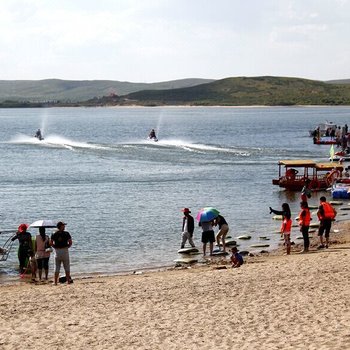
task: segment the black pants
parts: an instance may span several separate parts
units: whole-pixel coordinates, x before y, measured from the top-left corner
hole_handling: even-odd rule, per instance
[[[301,230],[303,236],[304,244],[304,250],[308,250],[309,248],[310,243],[309,238],[309,233],[308,235],[309,230],[309,226],[303,226],[302,225]]]
[[[22,273],[25,269],[27,267],[29,255],[29,250],[25,248],[21,248],[21,246],[18,251],[18,256],[20,268],[20,272]]]

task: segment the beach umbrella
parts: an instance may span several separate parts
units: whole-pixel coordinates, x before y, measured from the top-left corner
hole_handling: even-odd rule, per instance
[[[35,228],[43,227],[46,228],[52,228],[57,227],[57,222],[59,221],[53,220],[38,220],[34,222],[28,227]]]
[[[200,209],[196,217],[197,221],[202,222],[207,222],[211,221],[216,218],[219,214],[220,212],[216,209],[212,207],[207,207]]]
[[[217,215],[221,214],[220,213],[220,211],[213,207],[204,207],[203,209],[204,211],[208,211],[212,212]]]

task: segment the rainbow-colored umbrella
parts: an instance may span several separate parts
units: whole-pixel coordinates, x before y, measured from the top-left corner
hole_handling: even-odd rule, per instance
[[[213,220],[218,216],[220,212],[215,208],[211,207],[203,207],[205,208],[200,209],[196,217],[197,221],[202,222],[209,222]]]

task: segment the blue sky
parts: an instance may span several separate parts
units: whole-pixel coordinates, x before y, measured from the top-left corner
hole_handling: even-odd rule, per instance
[[[265,75],[299,77],[318,80],[350,79],[350,0],[127,0],[0,0],[0,80],[53,78],[76,80],[91,80],[100,79],[136,82],[154,82],[196,77],[216,79],[239,76],[258,76]]]

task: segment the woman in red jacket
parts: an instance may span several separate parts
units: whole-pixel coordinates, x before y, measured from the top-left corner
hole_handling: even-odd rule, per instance
[[[307,201],[303,201],[300,203],[301,209],[301,210],[299,214],[299,221],[300,231],[302,232],[304,243],[304,248],[302,252],[303,253],[305,253],[309,251],[309,244],[310,246],[309,237],[309,228],[311,217],[311,216]]]
[[[291,246],[291,242],[290,237],[292,224],[291,215],[291,211],[288,203],[283,203],[282,206],[282,210],[280,211],[275,210],[270,207],[270,213],[274,213],[278,215],[282,215],[282,224],[280,229],[281,235],[284,239],[284,243],[286,247],[286,254],[290,256]]]

